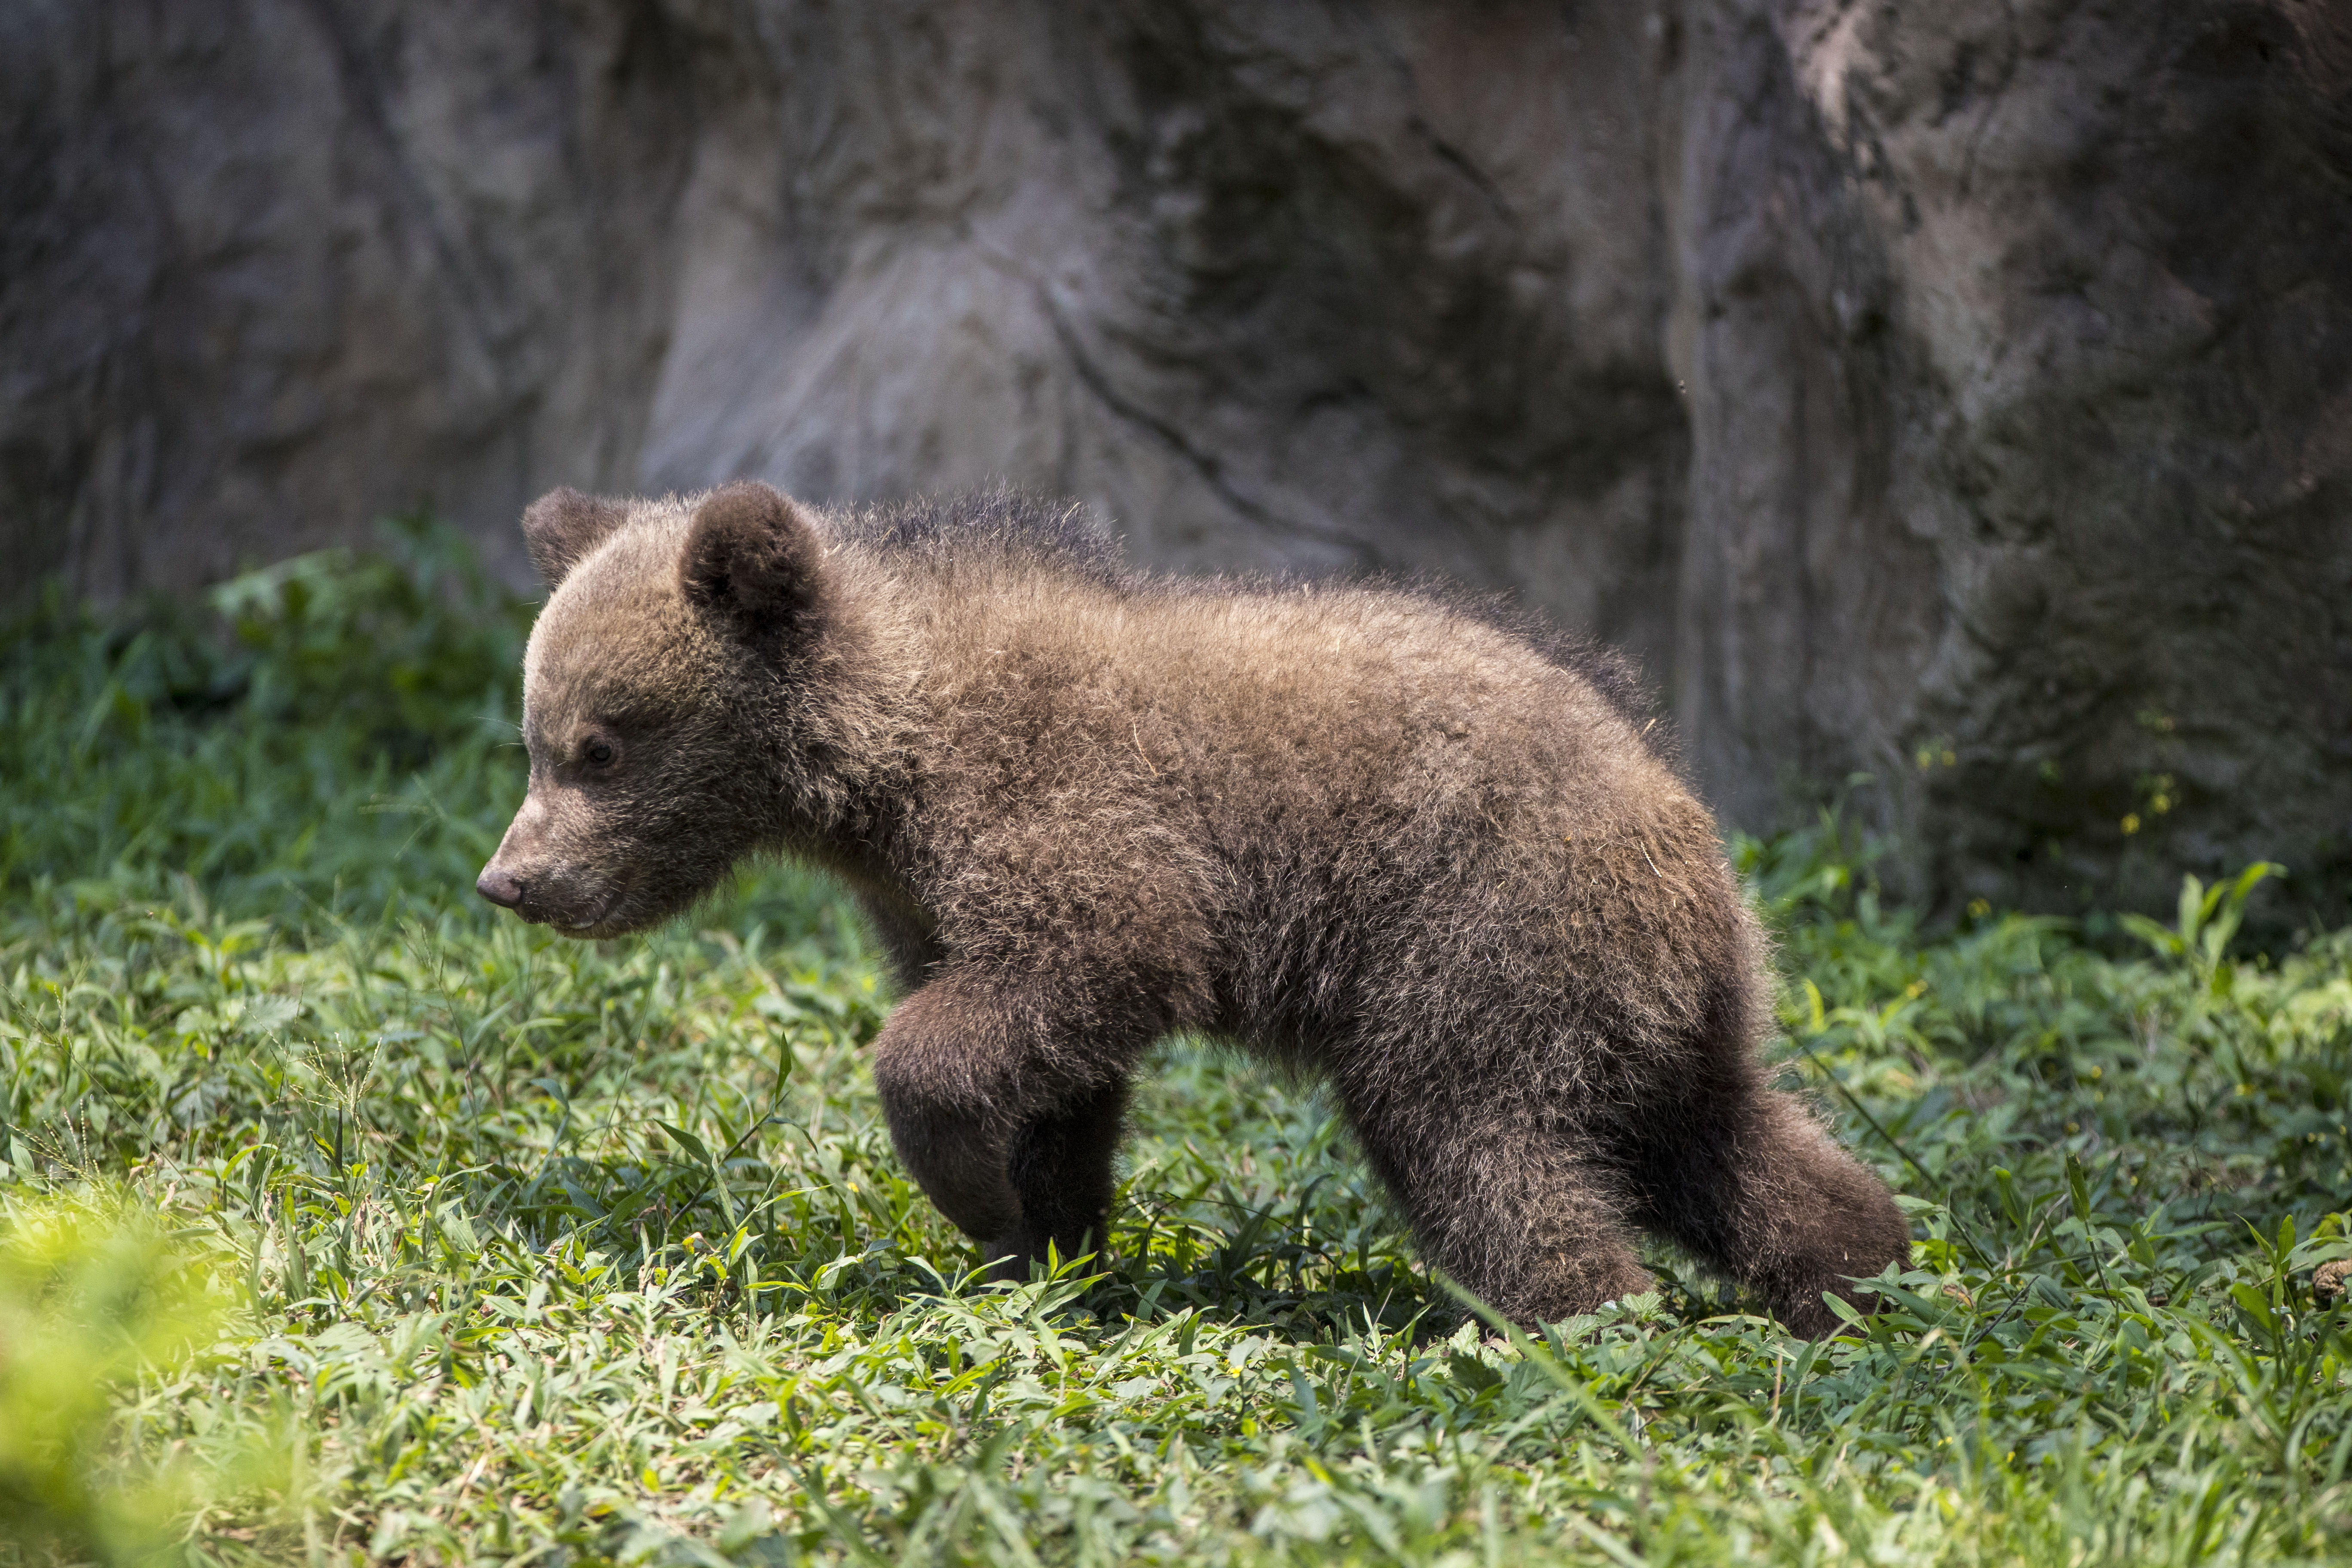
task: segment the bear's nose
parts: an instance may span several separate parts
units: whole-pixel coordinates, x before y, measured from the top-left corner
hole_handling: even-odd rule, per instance
[[[485,899],[500,907],[510,909],[517,908],[524,899],[526,890],[524,884],[509,874],[492,866],[486,868],[478,879],[477,890]]]

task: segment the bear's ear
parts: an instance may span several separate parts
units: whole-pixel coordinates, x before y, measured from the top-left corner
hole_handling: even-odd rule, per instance
[[[555,489],[530,505],[523,515],[522,526],[530,556],[551,591],[611,532],[627,520],[628,509],[625,501],[590,496],[567,487]]]
[[[812,623],[818,605],[821,544],[805,514],[794,503],[766,484],[737,483],[710,492],[696,508],[680,565],[680,584],[689,602],[726,619],[740,633],[753,639],[793,639]]]

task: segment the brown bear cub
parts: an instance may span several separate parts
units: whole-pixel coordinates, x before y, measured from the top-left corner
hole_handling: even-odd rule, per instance
[[[875,1045],[874,1073],[896,1149],[930,1198],[1009,1272],[1101,1242],[1130,1075],[1156,1039],[1182,1030],[1266,1053],[1322,1078],[1430,1260],[1515,1321],[1556,1321],[1646,1288],[1626,1227],[1654,1230],[1761,1293],[1785,1325],[1809,1336],[1835,1328],[1822,1292],[1869,1301],[1850,1280],[1906,1258],[1907,1229],[1886,1189],[1768,1081],[1758,1051],[1769,1008],[1760,939],[1701,804],[1643,740],[1615,664],[1560,647],[1479,607],[1396,588],[1150,578],[1130,574],[1077,514],[1002,492],[857,513],[806,509],[761,485],[677,500],[613,501],[558,489],[525,513],[528,544],[552,589],[524,660],[530,792],[478,887],[488,899],[576,937],[614,937],[686,910],[745,855],[784,853],[828,868],[856,893],[908,988]]]

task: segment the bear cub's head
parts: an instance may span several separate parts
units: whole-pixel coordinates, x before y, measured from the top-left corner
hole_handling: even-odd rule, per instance
[[[823,547],[806,514],[766,485],[739,484],[681,500],[622,501],[558,489],[529,507],[522,522],[530,554],[552,591],[528,640],[524,668],[524,731],[530,757],[529,794],[476,886],[485,899],[575,938],[603,938],[644,929],[682,910],[719,884],[735,860],[775,835],[775,773],[765,752],[784,677],[825,635]]]

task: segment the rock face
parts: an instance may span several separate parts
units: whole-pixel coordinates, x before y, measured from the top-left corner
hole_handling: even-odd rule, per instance
[[[652,490],[761,475],[813,500],[856,500],[1004,478],[1095,502],[1144,558],[1180,570],[1436,571],[1521,596],[1637,654],[1659,680],[1694,769],[1731,819],[1761,827],[1858,771],[1857,807],[1904,836],[1915,889],[2059,904],[2160,899],[2179,871],[2279,857],[2313,890],[2352,866],[2352,4],[1654,0],[1622,5],[1267,5],[574,0],[486,6],[362,0],[27,1],[0,17],[0,556],[103,597],[193,584],[433,504],[520,578],[519,507],[549,485]]]

